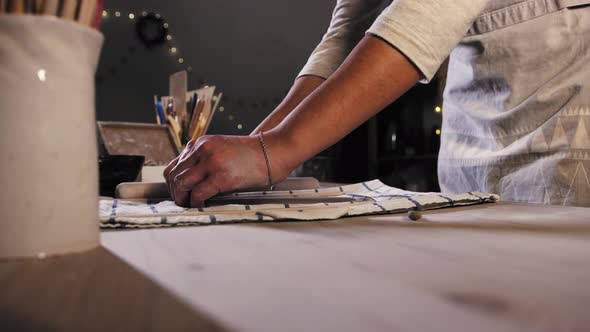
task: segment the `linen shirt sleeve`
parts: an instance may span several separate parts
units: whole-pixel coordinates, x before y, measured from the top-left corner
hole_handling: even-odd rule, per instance
[[[396,0],[382,12],[366,33],[376,35],[392,45],[406,56],[421,72],[423,81],[430,81],[440,66],[467,32],[475,19],[485,8],[490,0],[430,0],[426,1],[414,0]]]
[[[326,79],[336,70],[356,45],[363,37],[366,31],[387,5],[384,0],[338,0],[333,13],[329,27],[322,40],[312,53],[306,64],[301,71],[298,76],[312,75],[319,76]]]
[[[403,53],[420,70],[423,82],[430,81],[442,63],[466,33],[474,20],[485,8],[489,0],[396,0],[388,7],[384,1],[368,0],[338,0],[331,22],[327,32],[308,60],[298,77],[306,75],[314,75],[327,78],[336,70],[364,35],[365,31],[382,39]]]

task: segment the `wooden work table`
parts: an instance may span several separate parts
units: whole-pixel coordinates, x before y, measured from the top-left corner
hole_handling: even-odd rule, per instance
[[[118,331],[224,330],[237,331],[590,331],[590,208],[537,206],[500,203],[426,212],[421,220],[413,222],[404,214],[341,219],[336,221],[222,225],[166,229],[102,232],[103,248],[87,253],[34,261],[0,262],[0,331],[81,331],[87,329]]]

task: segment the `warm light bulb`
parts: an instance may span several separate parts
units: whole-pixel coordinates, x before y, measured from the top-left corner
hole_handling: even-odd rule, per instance
[[[41,82],[45,82],[46,80],[46,70],[44,69],[40,69],[38,72],[38,77]]]
[[[436,129],[436,133],[435,131],[436,135],[441,135],[441,130],[440,129]]]
[[[121,15],[122,14],[118,11],[116,11],[115,14],[116,17],[120,17]]]
[[[102,17],[104,18],[108,17],[108,12],[105,10],[103,10],[102,13]]]
[[[133,20],[135,17],[136,16],[132,13],[129,14],[129,19]]]
[[[172,36],[171,35],[167,35],[166,38],[169,42],[172,38]]]
[[[239,124],[238,123],[237,128],[241,130],[243,128],[242,124]]]
[[[170,49],[171,53],[176,53],[177,52],[177,48],[175,47],[173,47]]]
[[[179,58],[178,61],[181,65],[184,61],[184,59],[183,58]]]
[[[436,114],[437,113],[441,113],[442,112],[442,108],[439,106],[438,105],[435,109]]]

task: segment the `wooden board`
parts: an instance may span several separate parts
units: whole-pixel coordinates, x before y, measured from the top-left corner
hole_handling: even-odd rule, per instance
[[[180,151],[174,140],[173,135],[169,127],[161,125],[137,123],[117,122],[97,122],[101,140],[104,144],[107,151],[110,155],[145,155],[145,165],[166,165],[180,153]]]

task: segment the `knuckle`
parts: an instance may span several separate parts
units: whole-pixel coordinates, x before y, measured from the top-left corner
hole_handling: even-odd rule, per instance
[[[182,174],[178,174],[180,175],[175,176],[173,180],[173,182],[174,186],[177,191],[187,191],[191,188],[187,188],[186,180],[184,175]]]
[[[206,153],[209,152],[211,152],[213,149],[213,143],[210,142],[212,141],[206,141],[202,143],[200,147],[200,150]]]
[[[179,157],[179,161],[178,159],[177,165],[179,164],[183,164],[192,156],[193,152],[187,148],[188,149],[183,150],[183,151]]]
[[[173,182],[176,177],[177,173],[175,172],[177,168],[178,167],[173,167],[175,168],[171,169],[168,175],[168,177],[170,178]]]
[[[169,176],[172,170],[175,166],[178,159],[178,157],[177,157],[169,163],[167,167],[164,169],[163,174],[165,177]]]
[[[200,143],[198,149],[202,151],[203,152],[211,152],[213,151],[219,146],[220,138],[219,136],[210,135],[208,136],[204,136],[199,139]]]
[[[192,149],[195,145],[197,143],[197,139],[193,139],[189,140],[189,141],[186,146],[186,149]]]

